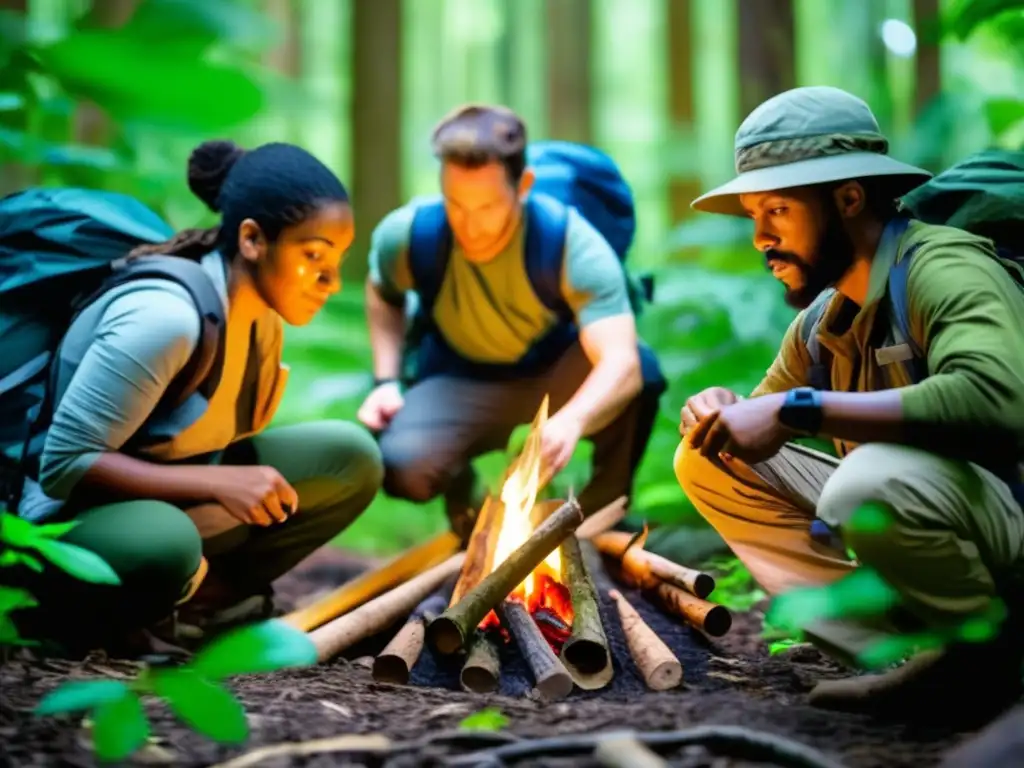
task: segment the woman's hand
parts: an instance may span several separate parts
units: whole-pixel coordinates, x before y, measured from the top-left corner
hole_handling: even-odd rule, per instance
[[[298,494],[276,469],[268,466],[221,466],[216,469],[211,488],[213,498],[233,516],[244,524],[262,526],[283,522],[291,515],[298,511]]]

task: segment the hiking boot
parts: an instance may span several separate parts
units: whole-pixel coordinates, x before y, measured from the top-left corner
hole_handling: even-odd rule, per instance
[[[808,700],[811,705],[825,709],[875,715],[880,717],[935,724],[972,725],[988,721],[1019,700],[1024,690],[1021,673],[1024,650],[1019,614],[1013,611],[996,638],[985,643],[956,643],[943,648],[921,652],[891,671],[852,678],[819,682],[810,692]]]

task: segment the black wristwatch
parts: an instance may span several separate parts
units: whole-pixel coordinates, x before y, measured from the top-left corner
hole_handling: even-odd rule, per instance
[[[385,384],[395,383],[399,382],[399,377],[385,377],[383,378],[374,378],[373,387],[375,389]]]
[[[779,422],[790,429],[812,436],[817,435],[821,428],[823,417],[820,391],[810,387],[800,387],[789,391],[779,412]]]

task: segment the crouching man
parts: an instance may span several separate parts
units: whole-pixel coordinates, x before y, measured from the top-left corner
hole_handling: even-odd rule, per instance
[[[527,163],[526,128],[518,117],[503,107],[471,106],[456,111],[434,130],[433,149],[440,162],[441,200],[416,200],[388,215],[373,233],[365,301],[374,354],[375,386],[360,409],[359,419],[378,434],[385,465],[384,491],[394,496],[423,503],[443,494],[454,530],[464,535],[471,526],[475,504],[472,458],[505,447],[514,428],[533,419],[545,395],[550,395],[550,417],[543,430],[543,462],[551,476],[564,468],[582,438],[594,445],[592,478],[578,498],[589,513],[630,492],[634,472],[648,439],[664,383],[653,357],[639,342],[621,258],[595,226],[575,209],[551,197],[530,194],[536,176]],[[407,332],[406,298],[418,302],[414,335]],[[416,374],[403,381],[403,358],[412,361]],[[585,164],[600,156],[577,154]]]
[[[815,87],[787,91],[758,106],[737,131],[735,149],[738,178],[693,202],[698,210],[753,218],[755,245],[799,312],[765,378],[748,400],[719,387],[694,395],[682,410],[682,441],[674,461],[681,487],[769,594],[831,583],[861,566],[873,568],[902,598],[898,609],[870,621],[822,620],[806,628],[810,640],[853,664],[870,645],[894,633],[952,630],[975,617],[989,617],[1003,605],[1010,610],[997,635],[985,643],[953,642],[941,650],[922,651],[891,672],[817,684],[810,697],[817,706],[897,715],[978,714],[1000,709],[1021,695],[1020,583],[1024,565],[1024,516],[1019,499],[1024,430],[1024,271],[984,237],[912,218],[895,201],[914,188],[941,192],[958,184],[952,168],[947,183],[922,186],[929,174],[892,159],[868,105],[841,90]],[[978,230],[1009,225],[1002,213],[971,204],[960,220]],[[809,434],[833,439],[840,460],[790,442]],[[861,509],[881,510],[888,527],[853,524]]]

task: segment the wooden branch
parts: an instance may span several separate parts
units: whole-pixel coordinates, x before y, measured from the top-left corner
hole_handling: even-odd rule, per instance
[[[506,600],[497,609],[501,622],[513,637],[519,650],[534,676],[535,689],[542,699],[549,702],[564,698],[572,691],[573,681],[568,671],[555,655],[527,608],[517,600]]]
[[[456,604],[451,606],[427,627],[427,639],[433,649],[446,656],[464,650],[468,637],[488,613],[506,598],[583,520],[582,510],[575,498],[571,498],[543,523],[535,529],[528,539],[495,568]]]
[[[444,610],[447,602],[443,596],[434,594],[427,597],[415,610],[403,627],[374,660],[372,675],[376,681],[402,685],[407,684],[412,669],[421,655],[424,643],[426,623]]]
[[[357,642],[389,627],[401,617],[410,613],[415,606],[440,587],[445,580],[455,576],[463,564],[465,553],[459,552],[441,563],[384,594],[362,605],[358,608],[323,625],[309,635],[317,649],[319,662],[325,661]]]
[[[646,589],[656,589],[662,581],[681,588],[702,599],[707,597],[715,588],[715,581],[710,574],[683,566],[643,549],[643,542],[639,541],[632,546],[626,548],[633,537],[629,532],[609,531],[594,537],[594,543],[600,551],[614,558],[621,560],[624,572],[640,587]]]
[[[456,605],[468,590],[476,586],[491,569],[495,543],[501,527],[503,517],[504,507],[500,500],[487,496],[477,518],[466,551],[466,559],[451,597],[450,605]]]
[[[580,544],[575,535],[571,535],[562,542],[561,549],[563,579],[570,592],[574,615],[570,636],[563,645],[560,656],[563,663],[577,685],[583,690],[594,690],[606,687],[613,677],[613,669],[609,646],[600,615],[596,590],[584,560]]]
[[[493,629],[475,631],[468,654],[460,674],[460,683],[464,690],[476,693],[488,693],[497,691],[500,686],[500,653],[502,641],[499,633]]]
[[[461,543],[457,536],[449,531],[412,548],[397,556],[378,568],[361,575],[308,606],[285,615],[282,620],[303,631],[309,632],[317,627],[350,611],[447,559],[460,549]]]
[[[727,633],[731,626],[731,613],[723,606],[699,598],[682,589],[667,583],[661,583],[655,590],[667,609],[685,619],[688,623],[712,636],[718,637]]]
[[[662,691],[674,688],[681,684],[683,677],[682,666],[677,657],[658,635],[646,623],[639,614],[619,591],[614,589],[609,591],[609,595],[615,603],[630,653],[648,688],[655,691]]]
[[[587,516],[585,521],[576,531],[576,538],[581,541],[590,540],[603,533],[610,530],[624,518],[628,511],[628,500],[626,496],[622,496],[600,510]]]

